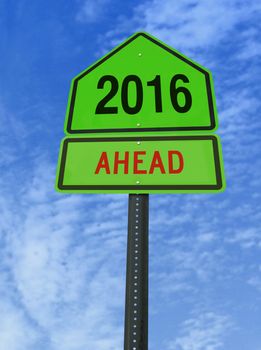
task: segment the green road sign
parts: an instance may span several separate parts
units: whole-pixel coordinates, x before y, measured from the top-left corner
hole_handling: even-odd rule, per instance
[[[59,169],[57,176],[57,191],[83,193],[192,193],[221,192],[225,187],[224,180],[219,139],[215,136],[179,136],[157,137],[129,137],[120,138],[67,138],[62,142],[60,154]]]
[[[102,132],[141,131],[174,131],[213,130],[217,128],[216,108],[211,75],[209,71],[153,37],[145,33],[137,33],[100,60],[77,76],[72,83],[68,106],[65,129],[66,134]]]

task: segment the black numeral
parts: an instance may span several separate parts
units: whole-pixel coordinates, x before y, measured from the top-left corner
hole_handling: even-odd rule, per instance
[[[117,80],[114,76],[110,75],[104,75],[99,81],[97,87],[99,89],[103,89],[105,84],[107,81],[111,83],[111,88],[107,95],[98,103],[95,113],[98,114],[117,114],[118,112],[118,107],[109,107],[105,105],[116,95],[119,85]]]
[[[184,87],[176,87],[176,84],[178,80],[180,80],[185,83],[189,83],[189,80],[185,75],[181,74],[176,74],[172,79],[170,85],[170,93],[172,104],[174,108],[177,112],[182,113],[188,112],[191,107],[192,103],[192,98],[190,93],[188,89]],[[180,93],[181,94],[183,95],[185,100],[184,105],[181,106],[179,103],[180,101],[178,97]]]
[[[122,106],[125,112],[129,114],[137,114],[141,109],[143,102],[143,92],[142,83],[139,77],[135,75],[129,75],[123,80],[122,87],[122,95],[121,93]],[[132,81],[135,85],[136,89],[136,100],[135,105],[131,107],[129,103],[129,93],[128,95],[129,89],[129,85]]]
[[[151,81],[147,82],[147,86],[154,86],[155,98],[155,108],[156,112],[162,112],[162,102],[161,85],[160,76],[158,75],[156,75],[155,79]]]

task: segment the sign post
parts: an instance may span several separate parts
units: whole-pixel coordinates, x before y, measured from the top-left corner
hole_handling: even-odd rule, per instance
[[[71,86],[65,123],[65,137],[61,144],[56,181],[56,190],[65,193],[129,193],[125,322],[124,350],[148,350],[148,227],[149,193],[215,193],[225,191],[225,181],[220,140],[213,132],[217,129],[217,115],[212,77],[210,71],[148,34],[140,32],[135,34],[73,79]]]
[[[125,315],[125,325],[124,346],[124,350],[148,350],[148,227],[149,195],[145,194],[137,195],[129,194],[128,226],[127,257],[126,290]]]

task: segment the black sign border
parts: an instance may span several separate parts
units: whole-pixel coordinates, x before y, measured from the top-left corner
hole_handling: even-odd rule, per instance
[[[180,131],[211,130],[215,129],[216,125],[215,118],[214,105],[211,90],[210,78],[209,73],[189,60],[179,54],[155,39],[147,35],[146,33],[140,32],[135,35],[118,47],[111,52],[102,59],[85,71],[74,80],[71,97],[69,111],[68,119],[66,129],[69,134],[95,133],[116,132],[143,131],[147,132],[152,131]],[[107,60],[139,36],[142,36],[154,43],[178,58],[191,66],[205,75],[207,92],[209,110],[210,120],[210,126],[179,127],[174,127],[152,128],[132,128],[110,129],[96,129],[86,130],[82,129],[78,130],[76,129],[72,130],[72,122],[75,102],[78,83],[78,81]]]
[[[201,190],[222,190],[222,176],[218,145],[217,139],[215,135],[208,135],[206,136],[175,136],[143,137],[132,137],[88,138],[68,138],[63,141],[63,145],[57,186],[59,190],[103,190],[137,190],[138,192],[141,190]],[[117,186],[105,185],[94,186],[88,185],[63,185],[66,158],[68,146],[68,143],[73,142],[110,142],[133,141],[137,142],[140,141],[165,141],[168,140],[211,140],[213,145],[214,159],[216,174],[216,185],[121,185]]]

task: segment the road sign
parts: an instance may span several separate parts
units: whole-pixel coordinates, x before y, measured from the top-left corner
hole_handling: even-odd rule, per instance
[[[72,83],[68,106],[65,130],[67,134],[107,132],[138,131],[174,131],[215,130],[217,126],[216,109],[211,74],[208,70],[146,33],[137,33],[90,67],[75,77]]]
[[[99,193],[103,192],[112,193],[200,193],[221,191],[224,187],[224,181],[219,140],[217,136],[171,136],[167,137],[135,137],[113,138],[66,138],[62,143],[60,155],[59,173],[57,179],[57,191],[83,193]]]
[[[62,141],[59,158],[56,185],[57,191],[71,193],[129,193],[128,234],[124,350],[137,349],[148,350],[148,193],[207,193],[224,191],[225,185],[222,156],[219,138],[214,135],[198,135],[197,131],[214,131],[217,127],[217,121],[212,79],[209,71],[146,33],[137,33],[96,63],[77,76],[72,83],[64,132],[69,136]],[[89,133],[107,133],[106,137],[100,138]],[[112,132],[122,132],[122,137]],[[190,131],[182,135],[178,131]],[[170,131],[167,135],[163,131]]]

